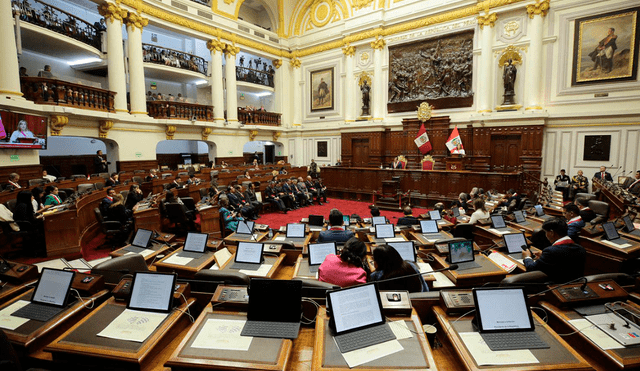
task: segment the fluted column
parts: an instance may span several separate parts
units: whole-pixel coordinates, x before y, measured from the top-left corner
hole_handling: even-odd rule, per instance
[[[281,119],[281,126],[284,121],[285,116],[283,108],[283,97],[284,91],[283,82],[283,78],[282,74],[279,69],[282,65],[282,59],[273,59],[272,63],[275,69],[274,78],[274,88],[275,92],[274,97],[274,106],[273,108],[274,112],[279,112],[282,114]]]
[[[493,67],[492,60],[493,36],[494,26],[498,16],[494,13],[489,14],[487,9],[485,15],[478,16],[478,23],[480,27],[481,39],[481,52],[478,78],[477,79],[477,89],[476,93],[477,99],[477,109],[479,113],[488,112],[492,112],[493,90],[492,92],[493,80]]]
[[[130,104],[131,114],[147,115],[145,84],[143,62],[142,43],[141,38],[142,28],[148,24],[148,19],[142,17],[134,13],[130,12],[123,22],[127,25],[128,39],[129,80]]]
[[[345,94],[346,99],[344,100],[345,104],[345,122],[348,123],[355,121],[357,105],[354,103],[360,100],[351,98],[357,96],[355,89],[355,79],[354,75],[355,63],[354,59],[356,48],[353,46],[348,45],[343,48],[343,53],[345,56],[345,71],[346,75]]]
[[[295,57],[290,60],[290,64],[293,71],[293,83],[294,87],[293,98],[293,115],[292,126],[301,126],[302,122],[301,115],[303,106],[302,101],[304,94],[302,94],[302,86],[301,65],[301,61]]]
[[[374,72],[372,88],[373,104],[372,116],[374,121],[382,121],[384,117],[384,106],[385,108],[384,99],[384,82],[382,70],[384,48],[386,44],[385,39],[377,38],[375,41],[371,42],[371,47],[373,48]]]
[[[224,123],[224,95],[222,69],[222,57],[226,44],[214,39],[208,41],[207,46],[211,53],[211,64],[209,67],[211,71],[211,76],[210,80],[212,101],[214,108],[214,123]]]
[[[234,122],[238,122],[237,113],[237,96],[236,73],[236,55],[240,52],[240,48],[233,45],[227,44],[225,50],[226,62],[225,75],[226,79],[227,117],[227,122],[233,123]]]
[[[542,70],[543,48],[542,50],[543,38],[543,19],[549,11],[549,0],[544,0],[532,5],[527,5],[527,12],[530,18],[528,32],[530,35],[530,43],[526,61],[525,82],[527,87],[525,97],[525,110],[542,110],[542,86],[544,78]]]
[[[13,98],[22,97],[19,74],[19,65],[17,56],[17,52],[11,1],[0,1],[0,33],[3,37],[0,37],[0,50],[3,50],[0,54],[0,95],[7,96],[12,96]]]
[[[122,32],[122,25],[123,19],[127,17],[128,11],[110,3],[104,3],[98,6],[99,13],[105,18],[107,31],[107,53],[108,57],[107,62],[109,90],[116,93],[114,100],[114,107],[116,112],[124,112],[128,113],[126,95],[126,79],[124,61],[124,54],[122,46],[123,41]]]

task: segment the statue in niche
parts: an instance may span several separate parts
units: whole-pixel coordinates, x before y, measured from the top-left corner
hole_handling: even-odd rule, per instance
[[[362,112],[361,116],[369,116],[370,114],[370,93],[371,87],[370,87],[365,79],[362,84],[360,88],[362,93]]]
[[[515,104],[515,89],[514,91],[517,72],[517,68],[513,64],[513,60],[509,59],[504,67],[503,72],[504,93],[503,98],[503,105],[511,105]]]

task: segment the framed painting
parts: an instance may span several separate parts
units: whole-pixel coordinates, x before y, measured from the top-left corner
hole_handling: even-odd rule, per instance
[[[326,141],[318,141],[317,144],[317,157],[328,157],[328,142]]]
[[[608,162],[610,157],[611,139],[611,135],[588,135],[584,137],[584,144],[583,161],[593,161]]]
[[[311,101],[311,112],[315,111],[330,110],[334,109],[334,96],[333,92],[334,84],[334,68],[333,67],[325,69],[311,72],[311,89],[310,93]]]
[[[573,86],[629,80],[635,80],[637,76],[638,50],[638,15],[640,7],[577,19],[575,21],[574,50],[572,81]]]

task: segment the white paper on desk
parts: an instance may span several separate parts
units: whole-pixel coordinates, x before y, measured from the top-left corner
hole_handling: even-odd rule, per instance
[[[610,241],[604,239],[600,241],[610,246],[620,248],[627,248],[632,246],[632,245],[627,243],[619,244],[614,243]]]
[[[349,367],[352,368],[369,362],[403,350],[403,348],[397,339],[389,341],[363,348],[342,354]]]
[[[385,238],[384,241],[387,242],[402,242],[407,241],[402,237],[394,237],[392,238]]]
[[[174,254],[163,261],[165,263],[183,266],[185,266],[195,259],[192,258],[176,256],[178,254]]]
[[[227,248],[226,248],[219,250],[214,253],[215,260],[219,267],[221,267],[230,259],[232,255]]]
[[[397,340],[412,338],[413,336],[406,323],[404,320],[399,320],[395,321],[389,322],[389,325]]]
[[[515,262],[508,258],[496,252],[492,252],[488,257],[495,263],[505,270],[509,273],[516,269],[517,265]]]
[[[218,270],[220,269],[217,263],[215,263],[208,269],[211,270]]]
[[[589,321],[585,319],[581,318],[579,319],[569,320],[570,324],[603,350],[616,349],[621,349],[625,347],[606,333]]]
[[[155,252],[154,250],[150,249],[145,249],[138,253],[144,257],[146,257],[150,255]],[[131,252],[129,251],[124,254],[124,255],[137,254],[139,254],[135,252]]]
[[[279,236],[275,238],[274,241],[284,241],[286,240],[286,236]]]
[[[50,260],[35,264],[38,268],[39,272],[41,273],[43,268],[62,269],[68,268],[66,264],[60,259],[52,259],[54,260]]]
[[[216,349],[225,350],[248,351],[252,341],[253,337],[239,336],[247,320],[229,320],[209,318],[203,326],[201,330],[191,346],[195,348]]]
[[[258,270],[246,270],[242,269],[238,271],[242,273],[243,273],[249,276],[258,277],[266,277],[273,265],[271,264],[262,264]]]
[[[23,300],[18,300],[0,311],[0,328],[11,330],[15,330],[16,329],[25,323],[30,319],[13,316],[10,315],[30,303]]]
[[[85,260],[80,258],[81,259],[77,259],[70,261],[68,261],[69,266],[83,273],[87,273],[91,270],[91,266],[88,266],[86,261]]]
[[[105,337],[114,339],[138,342],[143,342],[149,337],[168,315],[167,313],[158,313],[125,309],[122,313],[111,322],[107,327],[97,334],[97,336]]]
[[[489,231],[493,233],[502,234],[500,235],[510,233],[512,232],[509,230],[505,230],[501,231],[493,228],[490,228]]]
[[[441,272],[431,273],[431,275],[436,279],[433,283],[433,287],[436,288],[452,287],[456,285],[445,275]],[[421,273],[426,273],[433,272],[433,270],[429,263],[417,262],[417,264]]]
[[[462,340],[472,356],[478,365],[478,366],[493,365],[507,365],[526,364],[539,363],[539,360],[528,349],[518,350],[492,351],[481,337],[480,333],[476,332],[467,332],[465,333],[459,333]]]

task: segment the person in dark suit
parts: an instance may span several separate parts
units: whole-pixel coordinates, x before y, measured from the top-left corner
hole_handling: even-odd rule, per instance
[[[501,201],[500,206],[510,207],[514,207],[518,205],[520,203],[521,197],[514,189],[509,189],[506,193],[506,198]]]
[[[554,283],[563,283],[583,276],[586,258],[586,252],[584,248],[573,241],[567,234],[568,226],[564,220],[557,218],[553,218],[543,223],[542,228],[546,237],[552,244],[552,245],[534,254],[529,250],[523,250],[524,265],[527,271],[543,271]]]
[[[262,214],[263,204],[263,203],[257,200],[257,198],[255,190],[255,184],[253,183],[249,183],[249,186],[245,189],[244,194],[245,199],[254,207],[255,211],[255,216],[258,217],[261,212]]]
[[[329,222],[330,226],[328,230],[320,232],[318,240],[320,242],[339,242],[343,243],[347,241],[354,236],[354,232],[347,230],[343,227],[343,215],[340,211],[336,209],[331,209],[329,216]]]
[[[292,210],[297,209],[293,197],[291,197],[285,189],[283,185],[283,182],[281,180],[277,182],[275,189],[279,198],[282,200],[289,210]]]
[[[169,190],[173,189],[174,188],[182,188],[183,186],[183,185],[180,181],[180,176],[178,175],[176,175],[173,181],[167,185],[166,189]]]
[[[275,188],[275,183],[272,181],[270,181],[268,186],[265,189],[264,195],[266,201],[276,205],[280,211],[283,211],[286,215],[288,209],[284,203],[279,197],[277,192]]]
[[[322,205],[321,199],[318,191],[316,188],[311,176],[307,176],[307,180],[305,181],[305,185],[309,193],[311,193],[312,197],[315,197],[319,205]]]
[[[41,214],[37,214],[34,210],[32,202],[34,198],[32,192],[27,190],[21,190],[16,197],[16,202],[13,213],[13,220],[17,222],[28,222],[31,226],[30,235],[33,239],[34,244],[27,247],[31,256],[46,256],[46,248],[44,236],[44,226],[43,217]]]
[[[103,217],[108,219],[109,213],[109,208],[114,201],[114,197],[116,194],[116,192],[114,188],[108,188],[106,191],[106,197],[102,199],[102,200],[99,207]]]
[[[236,185],[232,190],[231,194],[229,196],[231,202],[232,195],[237,200],[240,207],[244,216],[248,219],[253,220],[257,220],[257,214],[256,210],[246,198],[242,192],[242,185]]]
[[[291,179],[287,179],[285,180],[284,181],[283,188],[288,195],[294,200],[296,207],[301,208],[304,204],[304,196],[293,184]]]
[[[610,173],[606,171],[606,167],[605,166],[601,166],[600,169],[600,171],[595,173],[593,177],[604,181],[613,181],[613,179]]]
[[[19,181],[20,177],[18,173],[11,173],[9,176],[8,182],[5,186],[5,190],[11,190],[18,189],[22,188],[19,183]]]
[[[318,193],[318,199],[322,198],[323,203],[328,203],[326,195],[326,187],[322,182],[322,178],[316,178],[314,184],[314,186]]]
[[[404,216],[398,219],[397,225],[407,225],[407,226],[420,224],[419,219],[412,215],[412,209],[410,206],[406,206],[403,210],[403,212]]]
[[[626,180],[623,186],[624,189],[637,196],[640,195],[640,170],[638,170],[635,175],[635,178],[630,178]]]
[[[103,154],[101,150],[98,150],[97,153],[96,157],[94,159],[94,164],[95,172],[98,173],[104,173],[108,171],[107,168],[108,162],[103,158]]]
[[[579,197],[581,198],[576,199],[576,205],[579,207],[580,211],[580,216],[585,223],[589,223],[589,222],[597,217],[596,213],[588,207],[588,199],[583,197]]]
[[[108,187],[112,187],[120,184],[119,178],[119,174],[115,172],[113,172],[112,174],[111,172],[110,178],[105,182],[105,186]]]
[[[569,192],[570,188],[569,187],[570,179],[568,175],[566,175],[566,171],[563,169],[561,170],[560,171],[560,175],[556,176],[555,180],[554,181],[555,189],[562,192],[563,194],[563,199],[566,200],[569,198]]]
[[[582,219],[580,215],[580,210],[578,206],[574,204],[570,203],[563,207],[564,211],[564,215],[567,220],[567,227],[568,225],[567,235],[577,242],[577,237],[579,236],[580,232],[585,225],[585,223]]]
[[[158,179],[157,172],[157,170],[155,169],[151,169],[149,175],[148,174],[145,178],[145,181],[150,182],[148,181],[153,181],[154,179]]]

